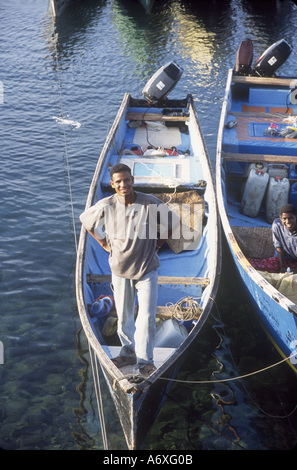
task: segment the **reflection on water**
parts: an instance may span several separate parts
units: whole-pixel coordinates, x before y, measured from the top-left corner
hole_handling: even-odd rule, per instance
[[[250,309],[246,296],[233,269],[233,262],[224,243],[224,257],[223,278],[212,317],[205,327],[204,334],[191,349],[178,376],[180,383],[175,383],[146,443],[146,448],[180,449],[207,450],[218,449],[249,450],[290,449],[296,445],[297,427],[296,374],[284,363],[267,371],[244,378],[241,377],[278,363],[280,358],[258,323],[255,315]],[[231,382],[221,383],[214,381],[231,378]]]
[[[2,183],[0,189],[2,203],[1,296],[0,340],[4,347],[4,364],[0,364],[0,448],[9,449],[102,449],[103,445],[89,363],[88,348],[77,314],[74,277],[75,257],[74,233],[78,238],[80,227],[78,218],[83,209],[98,156],[124,93],[128,91],[138,98],[146,81],[164,63],[175,59],[185,72],[171,97],[193,93],[213,166],[215,161],[216,134],[228,68],[234,66],[237,48],[244,37],[252,37],[256,57],[271,44],[283,37],[294,46],[297,9],[289,0],[269,2],[269,8],[260,9],[264,2],[247,2],[243,0],[215,1],[157,0],[148,15],[136,0],[84,0],[55,20],[47,15],[47,2],[12,0],[1,5],[2,25],[0,36],[5,64],[1,78],[4,88],[4,102],[1,106],[0,122]],[[221,378],[238,377],[277,362],[279,357],[259,326],[236,279],[231,261],[224,255],[224,271],[215,310],[203,330],[203,335],[190,349],[178,377],[181,382],[174,385],[145,444],[146,449],[162,450],[229,449],[291,449],[296,443],[296,378],[286,364],[251,377],[222,384],[214,381]],[[110,449],[127,449],[109,392],[102,380],[105,421]],[[293,51],[281,72],[294,74],[297,69],[297,56]],[[69,173],[71,178],[72,200],[69,188]],[[82,126],[68,125],[71,121]]]

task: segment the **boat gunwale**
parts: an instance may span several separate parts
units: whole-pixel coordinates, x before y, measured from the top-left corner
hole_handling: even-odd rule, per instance
[[[243,83],[259,84],[272,86],[274,84],[278,87],[280,82],[287,85],[294,80],[293,78],[284,80],[284,79],[271,78],[264,80],[260,77],[241,77],[235,75],[233,69],[229,69],[226,84],[219,124],[217,141],[216,158],[216,186],[218,205],[221,220],[225,235],[234,255],[241,267],[260,288],[274,301],[282,306],[283,308],[296,317],[297,315],[297,306],[284,295],[282,294],[267,281],[260,274],[249,262],[242,251],[237,242],[228,218],[227,211],[224,202],[222,187],[222,171],[221,167],[224,159],[224,152],[222,151],[223,137],[223,133],[227,114],[232,82]]]
[[[208,176],[212,180],[211,184],[213,188],[212,202],[215,213],[218,229],[216,244],[216,252],[213,258],[215,261],[214,272],[207,288],[209,291],[208,300],[198,321],[182,344],[171,355],[149,378],[150,379],[137,384],[131,384],[114,364],[104,350],[90,324],[88,315],[86,311],[83,292],[84,264],[84,250],[88,234],[85,228],[82,225],[81,230],[77,256],[76,275],[76,290],[79,313],[83,328],[90,344],[97,355],[102,365],[125,392],[133,394],[151,386],[162,374],[174,364],[197,335],[201,329],[212,307],[218,287],[220,275],[216,268],[221,265],[219,219],[214,191],[214,181],[205,144],[200,127],[197,114],[192,95],[188,94],[187,100],[193,112],[193,119],[195,120],[205,153],[205,160],[208,161]],[[86,209],[92,205],[94,200],[98,185],[100,172],[107,158],[117,130],[127,111],[131,97],[130,93],[126,93],[106,140],[98,160],[87,198]],[[173,100],[177,102],[185,103],[185,100]]]
[[[205,235],[211,242],[212,253],[209,268],[209,282],[205,290],[205,301],[201,316],[186,338],[167,359],[148,379],[136,384],[132,382],[115,366],[99,341],[90,323],[84,299],[84,284],[87,274],[84,267],[85,255],[85,248],[89,234],[82,225],[77,253],[76,274],[76,292],[78,309],[81,323],[89,345],[90,353],[99,363],[105,377],[118,413],[129,449],[136,449],[138,445],[137,429],[138,421],[145,398],[159,388],[165,388],[164,381],[172,382],[172,376],[178,369],[183,354],[200,332],[209,315],[214,304],[220,280],[221,270],[221,238],[220,223],[214,184],[214,177],[194,102],[192,95],[188,94],[186,99],[180,100],[165,100],[168,105],[179,103],[177,107],[185,104],[190,112],[191,120],[189,124],[195,127],[196,144],[203,153],[203,166],[204,174],[209,182],[205,191],[210,212],[207,223],[210,228]],[[130,94],[126,93],[105,142],[97,163],[89,191],[85,208],[90,207],[94,202],[95,194],[100,183],[99,176],[111,149],[115,136],[130,103],[134,104],[138,101],[133,99]],[[125,430],[123,424],[127,417],[122,417],[123,411],[119,405],[119,401],[127,404],[130,408],[129,412],[130,418],[130,428]],[[159,379],[164,379],[162,383],[157,383]]]

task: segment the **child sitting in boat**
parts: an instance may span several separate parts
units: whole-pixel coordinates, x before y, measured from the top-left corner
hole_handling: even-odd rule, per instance
[[[292,204],[285,204],[280,209],[279,214],[279,218],[277,218],[273,221],[272,228],[273,243],[279,260],[280,265],[279,272],[286,272],[289,265],[290,265],[290,261],[297,262],[297,208]],[[297,274],[297,268],[290,267],[290,271]]]

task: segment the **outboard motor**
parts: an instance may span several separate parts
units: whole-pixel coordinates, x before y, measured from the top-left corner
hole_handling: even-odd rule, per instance
[[[248,39],[242,41],[239,47],[237,52],[236,59],[235,73],[238,75],[247,75],[250,73],[251,69],[251,65],[253,58],[253,45],[252,40]]]
[[[145,99],[150,103],[155,104],[165,98],[169,93],[176,85],[181,77],[183,70],[181,67],[176,64],[176,62],[172,61],[162,67],[152,76],[143,89],[142,93]]]
[[[287,59],[292,51],[291,46],[283,39],[272,45],[259,57],[254,66],[253,70],[253,74],[263,77],[271,77],[274,73]]]

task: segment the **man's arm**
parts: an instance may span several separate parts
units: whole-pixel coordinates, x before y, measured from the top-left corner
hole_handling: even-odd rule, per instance
[[[100,220],[104,221],[104,212],[98,203],[96,205],[92,206],[80,215],[80,220],[83,225],[88,232],[100,245],[106,251],[111,252],[107,242],[104,234],[100,231],[100,227],[104,224],[100,224]],[[95,235],[95,227],[97,227],[96,231],[98,231],[98,236]],[[101,234],[102,233],[102,237]]]
[[[279,270],[281,273],[286,271],[284,264],[285,255],[285,251],[282,246],[280,231],[282,227],[282,222],[278,219],[277,219],[273,221],[272,226],[272,237],[274,246],[279,260],[280,266],[280,270]]]
[[[167,204],[163,203],[158,206],[159,211],[158,213],[159,219],[158,219],[160,234],[160,236],[157,241],[156,250],[160,249],[164,243],[168,241],[171,237],[175,229],[180,227],[180,218]]]
[[[281,273],[286,272],[286,269],[284,263],[285,256],[285,252],[283,248],[281,247],[277,247],[276,249],[278,257],[280,264],[280,271]]]
[[[88,232],[101,246],[105,251],[110,252],[110,249],[108,244],[106,240],[106,238],[97,238],[94,232],[90,230],[88,230]]]
[[[167,233],[167,238],[158,238],[156,246],[156,250],[159,250],[165,242],[167,242],[170,237],[171,237],[173,230],[171,229],[169,229]]]

